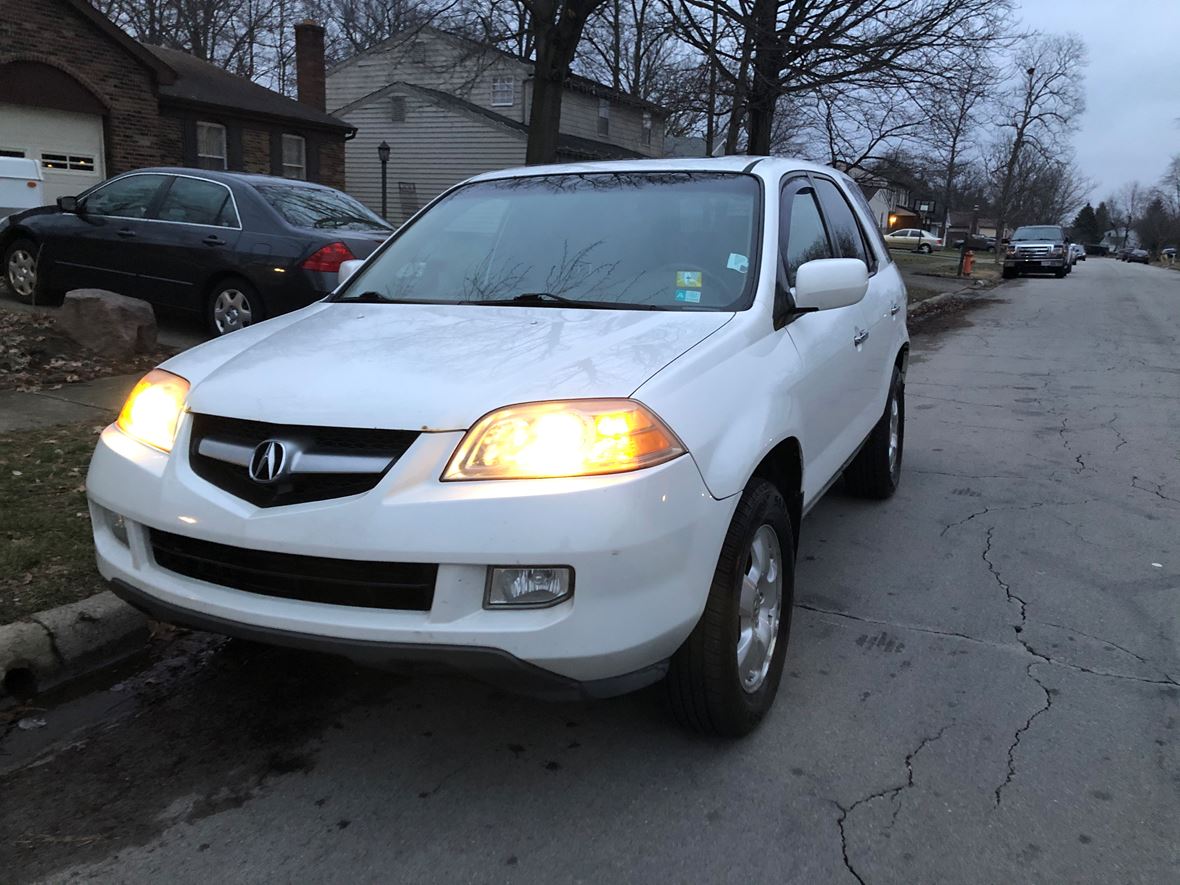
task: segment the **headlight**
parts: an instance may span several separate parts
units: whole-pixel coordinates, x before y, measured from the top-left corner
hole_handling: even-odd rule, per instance
[[[189,386],[185,379],[161,369],[155,369],[148,373],[133,389],[122,409],[116,423],[121,431],[140,442],[166,452],[171,450]]]
[[[686,449],[669,429],[646,407],[627,398],[544,402],[507,407],[488,414],[470,429],[458,446],[441,478],[445,481],[491,479],[555,478],[618,473],[653,466],[683,455]]]
[[[1064,251],[1064,246],[1059,245],[1052,246],[1051,254],[1056,255],[1062,255]]]

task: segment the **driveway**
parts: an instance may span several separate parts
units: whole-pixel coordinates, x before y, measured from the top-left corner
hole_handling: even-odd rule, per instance
[[[1180,809],[1180,476],[1175,429],[1180,425],[1180,275],[1095,259],[1065,279],[1024,279],[999,288],[974,310],[916,338],[909,380],[905,476],[895,499],[872,505],[833,493],[804,522],[798,574],[798,603],[780,700],[763,728],[744,742],[723,743],[681,734],[661,711],[658,691],[596,704],[549,705],[503,694],[459,678],[374,675],[316,657],[197,637],[175,641],[146,669],[133,667],[44,712],[45,729],[11,730],[0,743],[0,866],[10,877],[107,881],[772,882],[830,883],[1163,882],[1176,879]]]

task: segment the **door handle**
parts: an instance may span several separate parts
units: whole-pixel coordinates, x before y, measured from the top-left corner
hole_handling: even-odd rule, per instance
[[[900,308],[898,304],[895,303],[891,305],[890,312],[891,316],[895,315],[899,312]]]
[[[856,334],[853,340],[856,347],[864,343],[869,337],[869,330],[859,330]]]
[[[202,240],[203,243],[210,246],[218,246],[225,245],[226,241],[215,235],[209,235]]]
[[[117,235],[124,238],[132,238],[137,236],[136,232],[129,228],[124,228],[117,231]]]

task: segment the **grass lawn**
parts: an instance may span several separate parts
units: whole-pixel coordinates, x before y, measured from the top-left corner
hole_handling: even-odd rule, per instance
[[[946,249],[926,255],[905,250],[890,250],[891,256],[901,269],[909,273],[942,277],[956,277],[959,258],[958,250]],[[994,263],[994,255],[984,252],[978,252],[975,256],[975,265],[971,277],[963,277],[965,286],[971,280],[979,279],[989,283],[997,281],[1001,278],[1002,264]]]
[[[0,625],[45,608],[79,600],[106,588],[96,569],[91,530],[84,489],[86,469],[101,428],[94,420],[86,423],[0,434]]]

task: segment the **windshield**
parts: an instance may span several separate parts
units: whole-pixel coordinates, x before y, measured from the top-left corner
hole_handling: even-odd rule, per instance
[[[1059,241],[1063,239],[1063,233],[1061,228],[1056,226],[1029,226],[1017,228],[1012,237],[1012,241],[1021,241],[1044,240]]]
[[[509,303],[625,309],[732,310],[748,307],[752,297],[761,190],[755,177],[733,173],[665,172],[661,173],[604,173],[538,176],[473,183],[452,192],[396,237],[373,263],[352,279],[338,300],[407,301],[474,304]]]
[[[264,184],[255,186],[267,203],[278,212],[291,225],[301,228],[354,231],[391,230],[391,226],[357,201],[345,194],[332,189],[295,184]]]

